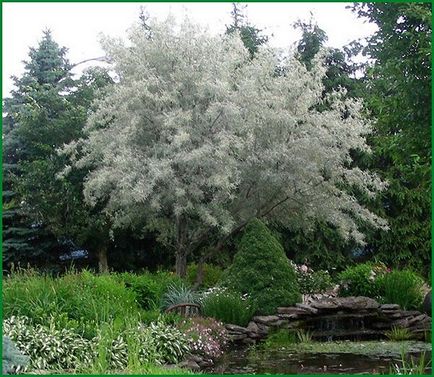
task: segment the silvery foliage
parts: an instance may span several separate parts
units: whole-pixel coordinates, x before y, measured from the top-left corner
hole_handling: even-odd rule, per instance
[[[3,375],[19,373],[28,363],[28,357],[22,354],[17,348],[11,339],[7,336],[3,336],[2,343],[2,373]]]
[[[200,295],[199,294],[183,284],[170,284],[162,297],[161,304],[161,309],[165,310],[174,305],[186,303],[193,304],[198,304],[200,299]]]
[[[223,236],[253,217],[268,217],[287,226],[309,226],[314,218],[323,219],[337,226],[343,236],[363,243],[363,236],[358,228],[359,220],[379,228],[387,228],[386,222],[360,204],[344,187],[354,186],[372,197],[386,185],[374,174],[352,166],[351,150],[370,151],[365,139],[371,128],[362,115],[362,102],[344,97],[344,91],[333,92],[328,98],[331,108],[321,112],[315,110],[322,101],[322,81],[325,71],[320,54],[314,59],[313,68],[309,71],[288,52],[263,47],[252,61],[238,34],[219,38],[186,20],[179,26],[170,17],[165,23],[152,23],[153,34],[151,39],[138,27],[131,28],[128,44],[116,39],[104,38],[102,44],[119,79],[109,95],[97,103],[97,109],[90,117],[86,130],[88,137],[67,146],[62,150],[70,156],[74,166],[91,168],[84,185],[85,198],[90,204],[103,203],[115,227],[129,226],[139,219],[160,232],[162,240],[170,244],[176,237],[175,219],[182,218],[187,232],[185,242],[190,245],[211,231]],[[286,75],[276,74],[276,66],[281,66]]]

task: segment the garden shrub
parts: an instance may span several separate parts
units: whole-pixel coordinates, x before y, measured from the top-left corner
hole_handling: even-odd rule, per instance
[[[282,247],[277,240],[260,220],[255,219],[248,224],[241,239],[232,265],[224,274],[222,284],[242,294],[247,294],[255,301],[258,314],[270,314],[275,313],[278,306],[289,306],[301,301],[300,293],[294,268],[290,265]]]
[[[304,294],[322,293],[329,289],[333,286],[333,282],[331,277],[328,271],[321,270],[315,271],[306,265],[297,265],[291,262],[291,264],[295,269],[297,276],[297,281],[299,285],[301,293]]]
[[[3,281],[3,311],[4,317],[19,316],[26,316],[36,323],[43,325],[50,321],[58,322],[57,326],[71,329],[90,339],[96,335],[99,324],[112,321],[124,322],[137,321],[140,315],[140,309],[137,303],[136,295],[133,291],[126,288],[123,282],[118,281],[114,275],[95,275],[88,271],[77,272],[70,272],[61,277],[55,278],[30,271],[26,271],[13,274]]]
[[[126,287],[134,291],[137,295],[137,299],[141,307],[147,310],[158,308],[160,304],[162,297],[167,291],[169,287],[174,285],[177,286],[182,284],[181,278],[170,272],[159,271],[155,273],[145,271],[139,274],[131,273],[122,273],[117,275],[120,280],[125,283]]]
[[[118,275],[119,280],[125,284],[126,288],[133,291],[136,295],[136,299],[141,308],[146,310],[150,310],[158,306],[160,298],[159,296],[160,288],[157,281],[153,279],[149,274],[143,274],[123,273]]]
[[[387,273],[387,269],[383,264],[363,263],[348,267],[338,275],[341,287],[339,292],[341,296],[363,296],[378,299],[381,293],[381,286],[380,277]]]
[[[404,328],[396,326],[391,326],[393,327],[389,330],[385,332],[385,336],[390,340],[393,341],[403,341],[412,339],[413,335],[408,328]]]
[[[252,317],[256,309],[254,302],[250,299],[241,297],[239,293],[226,291],[222,293],[216,293],[207,295],[202,302],[202,312],[205,316],[212,317],[224,323],[235,324],[241,326],[246,326]]]
[[[379,280],[381,287],[382,301],[385,303],[399,304],[402,308],[407,310],[412,309],[420,309],[424,298],[422,288],[424,281],[419,275],[409,270],[395,270],[383,276]]]
[[[200,355],[208,359],[215,359],[223,354],[223,350],[227,344],[227,332],[223,324],[211,318],[196,317],[192,317],[181,322],[178,326],[187,337],[189,340],[189,344],[190,352],[194,354]]]
[[[201,287],[205,288],[209,288],[215,286],[221,278],[223,271],[217,266],[209,264],[203,264],[203,279],[201,285]],[[195,262],[187,266],[187,280],[192,286],[196,281],[198,269],[198,265]]]

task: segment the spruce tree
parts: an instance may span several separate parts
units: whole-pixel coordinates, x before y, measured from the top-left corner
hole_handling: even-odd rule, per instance
[[[29,257],[33,254],[56,258],[52,249],[58,247],[55,237],[72,238],[78,243],[93,250],[99,250],[95,253],[101,256],[103,269],[107,270],[106,245],[109,239],[104,227],[104,217],[93,211],[89,212],[82,199],[82,184],[83,174],[79,171],[75,171],[66,178],[59,179],[59,173],[65,168],[66,158],[57,152],[60,147],[80,137],[96,92],[111,80],[105,71],[100,69],[89,70],[77,80],[73,79],[70,72],[71,65],[66,58],[66,48],[59,46],[53,39],[49,31],[45,31],[42,39],[37,48],[30,48],[29,59],[25,66],[25,72],[21,78],[14,78],[16,88],[11,97],[5,100],[5,118],[3,159],[6,163],[4,169],[4,182],[7,198],[3,197],[7,208],[12,212],[6,213],[4,235],[5,242],[4,261],[18,259],[24,262],[35,261]],[[47,250],[37,240],[41,238],[46,239],[45,234],[54,242]],[[22,238],[21,253],[17,252],[18,238]],[[23,228],[30,229],[34,236],[26,233]]]
[[[264,35],[261,35],[262,30],[257,28],[249,23],[245,11],[248,5],[241,5],[237,3],[232,3],[232,9],[231,13],[232,19],[232,23],[228,26],[226,26],[226,34],[231,34],[235,32],[239,33],[244,45],[248,50],[252,58],[257,51],[259,47],[268,41],[268,37]]]
[[[31,48],[29,54],[30,60],[25,63],[25,72],[21,78],[13,77],[16,89],[12,91],[11,97],[4,100],[3,138],[3,259],[7,264],[20,262],[25,263],[33,261],[42,255],[48,255],[56,246],[56,239],[51,233],[46,231],[38,220],[27,212],[18,188],[24,173],[24,167],[27,162],[48,156],[47,150],[54,148],[46,142],[50,132],[40,133],[40,127],[47,119],[40,114],[36,114],[35,110],[40,108],[41,103],[46,102],[50,97],[50,93],[64,89],[69,78],[69,64],[65,58],[66,49],[60,47],[53,41],[50,31],[45,31],[42,39],[37,48]],[[49,111],[57,111],[54,107]]]

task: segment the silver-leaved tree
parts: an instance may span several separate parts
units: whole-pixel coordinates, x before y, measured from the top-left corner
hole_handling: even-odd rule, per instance
[[[179,25],[170,19],[162,23],[154,22],[151,26],[152,33],[145,33],[139,27],[131,29],[128,43],[108,38],[103,39],[103,45],[118,77],[118,82],[108,96],[96,104],[96,110],[89,118],[86,138],[65,147],[75,165],[88,167],[90,172],[85,183],[85,196],[89,203],[101,205],[111,218],[114,227],[128,227],[140,220],[148,227],[158,232],[161,241],[174,248],[176,256],[176,270],[179,275],[185,275],[187,256],[209,242],[220,245],[253,218],[270,218],[287,226],[309,226],[313,219],[319,218],[334,224],[345,237],[364,242],[359,224],[367,223],[375,227],[387,228],[385,222],[359,203],[351,193],[355,188],[371,196],[386,186],[376,175],[352,166],[351,150],[369,151],[365,138],[371,127],[362,117],[362,103],[347,99],[338,91],[327,99],[329,109],[319,112],[323,89],[321,81],[325,71],[320,58],[315,59],[309,71],[289,53],[262,47],[253,60],[237,35],[223,37],[213,36],[188,20]]]

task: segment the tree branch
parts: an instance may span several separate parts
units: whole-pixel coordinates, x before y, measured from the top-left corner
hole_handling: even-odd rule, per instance
[[[97,61],[109,63],[110,62],[108,58],[104,56],[101,57],[93,58],[86,59],[77,63],[76,63],[71,66],[71,70],[72,69],[79,65],[92,61]]]

